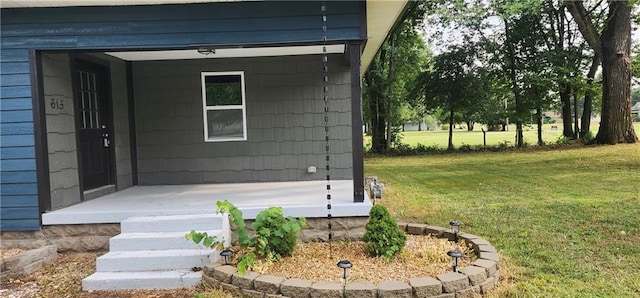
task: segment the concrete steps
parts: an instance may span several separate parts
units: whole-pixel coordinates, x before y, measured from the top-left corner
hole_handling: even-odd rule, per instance
[[[192,241],[186,241],[185,238],[186,231],[179,232],[160,232],[138,233],[123,233],[111,238],[109,241],[110,251],[126,251],[149,250],[192,249],[202,248],[202,245],[197,244]],[[220,232],[215,230],[197,230],[200,232],[207,232],[210,236]]]
[[[98,257],[96,261],[96,273],[84,279],[82,283],[84,291],[99,290],[167,289],[189,287],[199,284],[201,280],[201,272],[191,270],[195,267],[201,267],[220,258],[218,251],[203,246],[186,240],[184,235],[192,230],[202,231],[221,239],[225,242],[225,246],[229,246],[230,238],[230,232],[227,216],[208,215],[180,215],[141,217],[135,217],[124,220],[121,224],[121,234],[110,239],[110,252]]]
[[[97,272],[83,280],[83,290],[116,290],[137,289],[141,290],[164,289],[171,289],[191,287],[200,284],[202,276],[202,272],[193,272],[189,270],[174,270],[170,271],[138,272]]]

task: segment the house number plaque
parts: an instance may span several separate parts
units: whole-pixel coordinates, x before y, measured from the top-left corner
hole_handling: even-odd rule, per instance
[[[62,99],[57,99],[51,98],[50,101],[50,105],[51,109],[56,110],[62,110],[64,107],[64,103]]]

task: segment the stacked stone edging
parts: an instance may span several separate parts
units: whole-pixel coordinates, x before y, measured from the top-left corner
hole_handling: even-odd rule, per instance
[[[5,248],[35,249],[48,245],[56,245],[59,252],[100,252],[109,250],[109,239],[120,234],[120,224],[115,222],[110,224],[77,224],[44,226],[38,231],[13,231],[0,233],[0,247]],[[368,221],[368,215],[359,217],[334,217],[332,221],[334,234],[333,239],[343,241],[357,241],[364,235],[365,226]],[[307,226],[301,230],[298,236],[299,241],[305,242],[318,241],[327,241],[328,236],[326,232],[327,218],[307,218]],[[245,220],[246,227],[251,232],[253,220]]]
[[[57,247],[54,245],[50,245],[39,248],[26,251],[16,255],[4,258],[4,256],[0,261],[0,282],[4,283],[10,278],[18,277],[19,276],[29,274],[39,269],[43,266],[54,262],[58,258],[57,251]]]
[[[408,283],[401,281],[384,281],[377,286],[370,282],[356,281],[347,283],[346,296],[350,298],[415,297],[472,297],[478,294],[484,294],[494,287],[499,277],[499,257],[495,248],[487,241],[478,236],[467,233],[459,233],[458,236],[472,245],[479,258],[470,266],[465,267],[456,272],[449,272],[438,275],[434,278],[430,277],[411,278]],[[319,281],[315,282],[296,278],[290,279],[269,275],[262,275],[250,271],[241,276],[235,267],[218,263],[206,265],[203,271],[203,283],[208,286],[220,287],[229,292],[235,297],[287,297],[298,298],[343,297],[342,283],[337,282]],[[417,235],[433,235],[440,238],[454,239],[454,235],[447,229],[435,226],[423,224],[400,223],[399,227],[408,234]]]
[[[120,234],[120,223],[115,224],[81,224],[44,226],[40,231],[13,231],[0,233],[0,248],[9,248],[34,249],[49,245],[56,245],[59,252],[85,252],[108,251],[109,243],[110,238]]]

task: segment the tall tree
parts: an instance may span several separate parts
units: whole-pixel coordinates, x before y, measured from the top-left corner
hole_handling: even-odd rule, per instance
[[[401,125],[402,115],[401,111],[411,100],[408,96],[409,85],[422,70],[424,66],[429,60],[429,53],[419,31],[422,24],[425,9],[423,2],[414,2],[407,12],[403,21],[387,38],[376,55],[370,68],[364,76],[364,87],[363,98],[365,109],[365,118],[370,124],[370,132],[372,136],[372,145],[371,150],[376,153],[383,153],[391,148],[392,144],[398,140],[398,135],[394,128]]]
[[[453,129],[457,119],[464,118],[465,113],[474,110],[476,100],[481,101],[482,91],[486,89],[484,85],[485,81],[480,78],[478,69],[474,62],[474,49],[470,46],[468,47],[453,47],[448,51],[434,57],[434,61],[433,68],[422,73],[416,80],[414,92],[422,97],[427,108],[432,110],[441,109],[447,113],[447,121],[449,125],[448,150],[454,150],[453,139]]]
[[[604,30],[599,33],[582,1],[567,1],[566,6],[577,24],[582,35],[589,45],[601,59],[603,74],[603,88],[601,122],[594,142],[604,144],[631,143],[637,142],[638,138],[634,130],[631,114],[631,60],[630,56],[631,48],[631,6],[629,1],[620,1],[608,0],[608,16]]]

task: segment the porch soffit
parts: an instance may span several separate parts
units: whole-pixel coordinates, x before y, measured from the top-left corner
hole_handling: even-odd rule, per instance
[[[379,49],[389,33],[402,16],[405,9],[409,2],[408,0],[368,0],[366,4],[367,16],[367,42],[363,51],[361,61],[361,75],[364,75]]]
[[[106,54],[128,61],[172,60],[195,59],[235,58],[250,57],[264,57],[283,56],[306,55],[323,54],[323,45],[308,45],[306,46],[281,46],[261,47],[239,48],[226,48],[204,47],[196,49],[172,50],[142,51],[134,51],[106,52]],[[327,45],[327,53],[332,54],[341,53],[345,52],[345,44],[336,44],[334,45]]]

